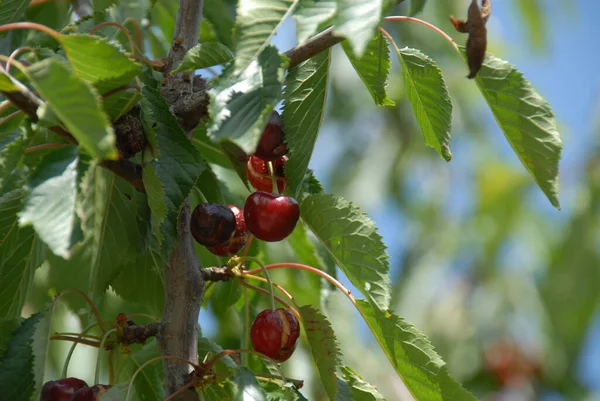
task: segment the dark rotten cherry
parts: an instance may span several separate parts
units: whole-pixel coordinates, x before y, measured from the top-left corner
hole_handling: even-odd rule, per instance
[[[214,246],[226,243],[233,236],[236,226],[236,219],[234,214],[230,208],[224,205],[212,203],[201,203],[193,211],[190,221],[190,228],[192,235],[197,242],[205,246]]]
[[[40,401],[69,401],[74,393],[79,390],[88,387],[86,382],[77,378],[72,377],[54,381],[48,381],[43,386],[40,395]]]
[[[260,312],[256,317],[251,327],[250,334],[252,344],[255,350],[279,362],[287,361],[295,350],[300,331],[300,326],[298,321],[292,313],[285,309],[280,308],[275,310],[270,309]]]
[[[235,231],[230,240],[225,243],[206,248],[213,254],[224,257],[235,254],[243,248],[248,240],[249,234],[245,223],[243,210],[234,205],[230,205],[228,206],[235,216],[236,224]]]
[[[287,153],[287,146],[285,142],[285,137],[283,121],[277,111],[273,111],[260,139],[254,154],[258,157],[266,161],[272,161],[279,158]]]
[[[294,198],[261,191],[253,192],[247,199],[244,208],[244,216],[247,229],[258,239],[269,242],[274,242],[282,240],[292,233],[298,221],[300,214],[298,203]]]
[[[269,192],[275,192],[269,170],[266,161],[254,155],[249,157],[246,167],[247,175],[248,179],[253,187],[257,190]],[[287,180],[285,176],[284,166],[288,159],[286,155],[272,161],[277,185],[277,190],[280,194],[284,191],[287,185]]]

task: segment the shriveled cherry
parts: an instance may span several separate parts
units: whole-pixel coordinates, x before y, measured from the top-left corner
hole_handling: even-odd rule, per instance
[[[79,390],[88,387],[86,382],[77,378],[72,377],[54,381],[49,381],[44,384],[41,390],[40,397],[40,401],[69,401],[74,393]]]
[[[245,245],[248,239],[249,235],[245,222],[243,210],[234,205],[229,205],[229,207],[235,216],[236,224],[235,232],[230,240],[223,244],[221,244],[211,247],[206,247],[210,252],[216,255],[225,257],[226,256],[235,254],[241,250]]]
[[[256,190],[270,192],[274,192],[271,176],[266,161],[254,155],[249,157],[246,166],[247,176],[249,181]],[[272,161],[277,185],[277,189],[279,193],[282,193],[285,189],[287,185],[287,180],[285,176],[284,166],[288,159],[286,155]]]
[[[250,332],[251,341],[255,350],[279,362],[286,361],[294,352],[300,332],[300,326],[298,321],[294,315],[289,311],[282,308],[275,309],[277,310],[268,309],[261,312],[257,315],[251,327]]]
[[[272,161],[286,154],[288,149],[285,140],[283,121],[277,111],[273,111],[260,139],[255,152],[256,156],[266,161]]]
[[[96,401],[100,400],[102,395],[108,391],[112,386],[107,385],[98,384],[91,387],[84,388],[79,390],[72,395],[71,401]]]
[[[247,228],[258,239],[269,242],[279,241],[290,235],[293,231],[298,221],[300,214],[298,203],[294,198],[262,191],[258,191],[251,194],[246,200],[244,210],[244,216]]]
[[[210,203],[200,203],[194,210],[191,216],[190,223],[190,228],[192,235],[197,242],[205,246],[213,246],[225,243],[231,238],[234,233],[236,226],[236,221],[235,216],[229,207],[220,204]]]

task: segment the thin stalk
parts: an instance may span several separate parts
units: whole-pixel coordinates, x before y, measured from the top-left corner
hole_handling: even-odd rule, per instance
[[[47,143],[45,144],[37,145],[29,147],[24,150],[24,154],[29,154],[38,151],[48,149],[60,148],[66,146],[70,145],[69,144],[63,143]]]
[[[301,317],[297,310],[291,306],[281,298],[277,296],[274,296],[275,300],[281,304],[293,314],[299,320],[301,320]],[[263,288],[250,284],[243,279],[240,278],[240,284],[241,284],[246,287],[265,294],[270,295],[268,291]],[[246,325],[244,326],[248,326],[250,325]]]
[[[100,346],[97,357],[95,375],[94,380],[94,384],[99,384],[100,364],[101,360],[102,352],[104,348],[104,345],[108,336],[114,332],[116,332],[116,329],[112,329],[104,333],[104,334],[100,343]]]
[[[53,334],[55,335],[68,336],[74,336],[83,338],[92,339],[99,341],[102,339],[98,336],[85,334],[83,333],[61,332],[57,332]]]
[[[211,369],[215,365],[218,360],[227,355],[244,354],[244,353],[257,355],[259,357],[267,360],[273,364],[277,370],[281,377],[281,380],[285,382],[286,378],[281,368],[277,362],[271,358],[257,351],[248,349],[229,349],[221,352],[215,356],[212,360],[205,364],[204,369],[207,371]]]
[[[199,198],[202,203],[208,203],[208,201],[207,199],[201,191],[197,186],[194,186],[194,191]]]
[[[136,55],[136,46],[132,36],[130,32],[122,25],[116,22],[108,21],[109,22],[104,22],[97,25],[89,31],[89,34],[92,35],[96,32],[102,28],[107,26],[111,26],[115,27],[124,33],[129,41],[131,55]]]
[[[69,351],[65,360],[61,374],[61,378],[66,378],[67,376],[68,365],[69,365],[71,358],[78,343],[79,342],[74,342]],[[85,328],[79,335],[78,337],[84,336],[86,332],[87,332],[98,325],[97,323],[94,323]]]
[[[53,340],[58,340],[69,341],[86,345],[98,348],[100,346],[100,342],[92,341],[76,337],[64,336],[58,335],[56,336],[52,336],[48,339]]]
[[[60,39],[60,33],[46,26],[37,23],[31,22],[15,22],[7,24],[3,25],[0,25],[0,32],[6,32],[11,30],[22,29],[31,29],[40,31],[47,34],[56,40],[60,42],[59,37]]]
[[[458,46],[450,36],[441,29],[434,25],[430,23],[420,19],[406,16],[390,16],[384,18],[384,21],[407,21],[417,23],[423,25],[439,34],[441,36],[453,46],[455,50],[459,51]],[[382,28],[379,29],[383,34],[387,36],[390,41],[393,42],[392,37]]]
[[[263,263],[258,259],[253,257],[245,256],[246,257],[241,257],[240,260],[242,262],[245,260],[251,261],[257,263],[260,267],[260,268],[264,273],[266,277],[271,295],[271,302],[272,310],[275,310],[275,301],[274,297],[273,284],[268,271]]]
[[[23,111],[22,110],[18,110],[14,112],[1,119],[0,120],[0,126],[4,125],[6,123],[15,117],[23,113]]]
[[[244,280],[240,280],[243,286],[244,298],[245,302],[244,303],[243,335],[242,340],[242,348],[248,349],[250,341],[250,329],[249,331],[250,323],[250,308],[248,292],[248,288]],[[242,366],[247,367],[248,365],[248,359],[247,354],[242,354],[241,357],[242,362]]]
[[[106,328],[103,321],[102,322],[101,316],[97,308],[90,298],[82,291],[78,289],[74,288],[69,288],[71,289],[66,289],[62,291],[56,296],[55,300],[57,300],[65,294],[68,293],[76,293],[83,297],[90,307],[93,313],[97,320],[97,322],[103,333],[106,333]]]
[[[285,288],[278,284],[274,283],[273,282],[273,286],[279,290],[290,299],[295,306],[297,306],[295,299]],[[267,279],[257,276],[243,273],[239,276],[245,279],[251,279],[267,283]]]
[[[137,46],[140,51],[141,54],[144,54],[144,45],[142,37],[142,31],[140,26],[138,22],[133,18],[129,17],[123,22],[123,26],[127,25],[129,23],[133,26],[135,34],[136,34]]]
[[[270,161],[268,161],[267,164],[272,183],[272,192],[275,194],[279,194],[279,192],[276,178],[274,170],[273,163]]]
[[[16,58],[19,54],[25,51],[33,52],[35,55],[35,49],[31,47],[27,46],[23,46],[23,47],[18,48],[12,52],[7,61],[5,69],[7,73],[10,73],[10,70],[11,64]]]

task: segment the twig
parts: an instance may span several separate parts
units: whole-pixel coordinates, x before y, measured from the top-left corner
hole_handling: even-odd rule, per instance
[[[228,281],[235,276],[227,266],[214,266],[201,269],[201,274],[204,281],[209,281],[213,282],[218,281]]]
[[[333,27],[327,29],[313,37],[306,42],[295,47],[285,52],[285,55],[290,59],[288,68],[292,68],[301,63],[311,58],[325,50],[343,41],[344,37],[335,36],[333,32]]]

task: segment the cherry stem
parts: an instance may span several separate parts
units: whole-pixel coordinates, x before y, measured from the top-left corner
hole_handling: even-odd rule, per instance
[[[298,320],[302,320],[299,314],[296,309],[295,309],[286,302],[281,298],[277,296],[274,296],[275,300],[281,304],[287,309],[291,311],[291,313],[295,315]],[[240,282],[243,286],[254,290],[268,295],[272,295],[268,291],[263,288],[256,286],[253,285],[247,282],[243,279],[241,277]]]
[[[65,361],[61,375],[61,378],[66,378],[67,376],[68,364],[69,366],[70,361],[75,349],[79,342],[74,342],[69,351],[65,360]],[[86,331],[87,332],[98,325],[98,323],[93,323],[84,329],[78,336],[78,338],[80,338],[85,335]],[[98,342],[98,346],[99,348],[99,344]]]
[[[108,355],[109,376],[108,380],[108,384],[112,386],[114,381],[114,360],[113,356],[114,350],[111,350]]]
[[[294,297],[283,287],[277,283],[273,283],[273,286],[278,289],[288,297],[296,307],[298,306],[296,302]],[[264,278],[257,276],[249,274],[244,274],[243,272],[240,276],[240,277],[252,279],[264,282],[268,281]]]
[[[272,363],[277,370],[281,377],[284,382],[287,381],[285,376],[281,368],[277,362],[271,358],[257,351],[248,349],[230,349],[222,351],[218,354],[210,361],[204,365],[205,370],[210,370],[214,366],[217,361],[225,356],[229,355],[242,354],[253,354],[267,360]]]
[[[239,280],[243,286],[244,298],[244,321],[242,343],[242,348],[247,349],[249,348],[250,338],[250,306],[248,292],[248,285],[252,286],[244,281],[246,280]],[[248,365],[248,356],[244,352],[241,357],[242,366],[247,367]]]
[[[123,26],[127,25],[129,23],[133,26],[137,41],[137,46],[140,51],[141,54],[145,53],[144,52],[144,44],[142,38],[142,31],[140,26],[137,20],[133,18],[129,17],[123,22]]]
[[[196,194],[199,198],[202,203],[209,203],[207,199],[201,191],[197,186],[194,186],[194,190]]]
[[[297,263],[278,263],[265,266],[266,270],[271,270],[284,268],[288,268],[304,270],[314,273],[324,278],[334,285],[337,288],[345,295],[346,295],[353,305],[358,308],[356,301],[356,299],[352,296],[350,291],[343,286],[340,282],[330,275],[323,271],[318,269],[311,266],[306,265]],[[242,273],[249,274],[255,274],[261,271],[260,269],[255,269],[253,270],[245,271]]]
[[[88,304],[91,308],[92,312],[96,318],[98,324],[101,329],[103,334],[106,333],[106,328],[103,321],[102,322],[101,316],[97,308],[90,298],[82,291],[78,289],[74,288],[69,288],[71,289],[66,289],[62,291],[56,296],[55,301],[59,299],[63,295],[67,293],[76,293],[83,297]]]
[[[88,335],[84,333],[61,332],[57,332],[53,335],[62,336],[72,336],[90,339],[93,339],[99,341],[101,340],[101,338],[97,336],[93,335]]]
[[[33,29],[47,34],[56,40],[60,42],[59,37],[60,39],[60,33],[44,25],[32,22],[15,22],[7,24],[0,25],[0,32],[6,32],[11,30],[22,29]]]
[[[45,143],[47,144],[43,144],[29,147],[25,149],[24,154],[29,154],[38,151],[47,149],[51,149],[64,147],[68,145],[69,144],[63,143]]]
[[[200,369],[199,366],[185,359],[179,357],[173,356],[160,356],[151,359],[142,364],[134,373],[131,378],[129,383],[128,388],[126,395],[125,401],[129,401],[130,397],[131,390],[133,385],[133,383],[136,377],[141,371],[144,368],[148,365],[154,362],[161,360],[176,360],[190,365],[196,370]]]
[[[272,183],[272,192],[275,194],[279,194],[279,192],[276,178],[274,169],[273,164],[271,161],[268,161],[267,164]]]
[[[10,72],[11,63],[14,61],[19,54],[26,51],[34,53],[36,56],[36,52],[34,48],[27,46],[23,46],[13,51],[6,62],[5,70],[8,75]]]
[[[189,389],[194,384],[191,382],[189,382],[173,393],[164,400],[165,401],[169,401],[173,399],[181,394],[185,391]]]
[[[109,22],[104,22],[97,25],[89,31],[89,34],[92,35],[96,32],[102,28],[107,26],[111,26],[115,27],[121,31],[125,34],[129,42],[131,55],[135,55],[136,49],[135,43],[131,34],[124,26],[116,22],[108,21]]]
[[[252,242],[254,239],[255,237],[251,233],[246,244],[244,250],[242,254],[242,257],[246,257],[248,255]]]
[[[117,331],[115,330],[117,329],[112,329],[104,333],[104,334],[100,342],[100,346],[97,357],[95,374],[94,379],[94,384],[99,384],[100,366],[101,359],[103,348],[104,350],[104,345],[109,335]]]
[[[0,126],[4,125],[6,123],[15,117],[21,114],[22,114],[22,110],[18,110],[8,115],[0,120]]]
[[[441,29],[434,25],[430,23],[420,19],[406,16],[389,16],[384,18],[384,21],[405,21],[414,22],[423,25],[436,32],[452,45],[455,49],[455,50],[459,51],[457,44],[454,41],[448,34]],[[396,49],[398,49],[393,40],[390,34],[381,27],[380,30],[392,43]]]
[[[86,345],[98,348],[100,347],[100,343],[96,341],[87,340],[82,338],[66,336],[62,335],[54,335],[56,336],[52,336],[48,339],[53,340],[58,340],[69,341]]]
[[[139,87],[136,85],[123,85],[121,86],[113,89],[103,94],[102,95],[103,99],[107,98],[110,96],[122,91],[133,89],[139,90]]]
[[[271,304],[272,310],[275,310],[275,296],[273,288],[273,284],[269,273],[267,269],[263,263],[258,259],[253,257],[247,256],[240,258],[241,263],[242,261],[246,260],[257,263],[260,267],[260,268],[264,273],[266,277],[268,284],[271,297]]]

